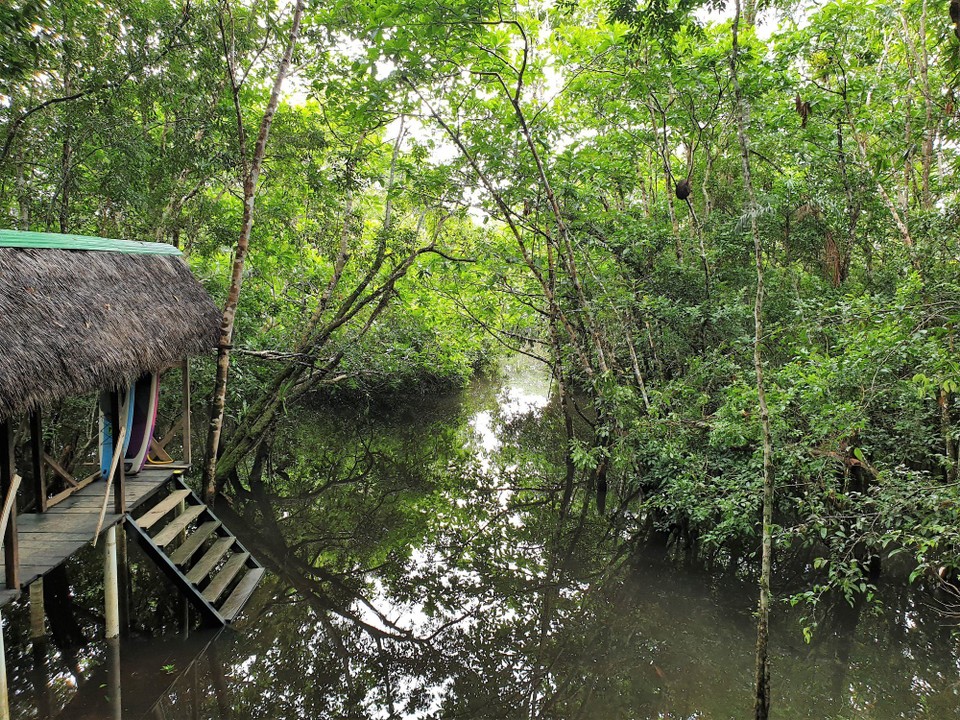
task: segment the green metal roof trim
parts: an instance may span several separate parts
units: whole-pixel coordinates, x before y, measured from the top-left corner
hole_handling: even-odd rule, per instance
[[[182,255],[181,251],[175,247],[166,243],[130,241],[77,235],[6,230],[0,230],[0,247],[48,249],[112,252],[131,254],[169,255],[178,256]]]

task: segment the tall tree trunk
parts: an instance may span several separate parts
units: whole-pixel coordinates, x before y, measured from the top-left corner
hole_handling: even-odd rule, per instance
[[[858,194],[852,186],[847,167],[846,151],[843,144],[843,128],[842,121],[838,119],[836,133],[838,164],[845,193],[845,207],[847,219],[847,227],[846,238],[841,253],[840,273],[838,279],[840,284],[847,278],[852,251],[855,243],[857,227],[862,209]]]
[[[60,200],[58,213],[59,229],[60,233],[68,233],[70,229],[69,215],[70,211],[70,194],[72,181],[73,147],[72,140],[71,109],[65,105],[62,109],[62,118],[61,175]],[[64,33],[65,39],[63,47],[62,62],[63,96],[69,96],[73,93],[72,72],[72,57],[70,52],[73,30],[73,24],[68,12],[64,20]]]
[[[932,93],[929,75],[929,54],[927,48],[927,32],[928,0],[923,0],[916,37],[915,38],[906,13],[901,9],[901,19],[904,35],[904,40],[908,50],[908,65],[915,80],[919,77],[919,86],[924,102],[924,112],[923,139],[921,145],[921,167],[919,195],[921,207],[928,210],[933,206],[933,198],[931,188],[931,176],[935,147],[940,124],[939,113]],[[908,116],[906,147],[912,147],[912,138],[910,134],[910,120]],[[912,160],[908,155],[907,162]]]
[[[738,78],[738,37],[741,14],[740,0],[737,0],[732,28],[732,51],[730,57],[730,71],[735,93],[737,130],[741,155],[751,232],[754,244],[757,281],[754,310],[755,331],[754,342],[754,364],[761,422],[763,451],[762,549],[757,632],[754,715],[756,720],[768,720],[770,708],[770,674],[768,644],[769,636],[769,615],[771,600],[772,550],[772,531],[774,492],[774,471],[772,455],[773,449],[768,407],[766,401],[762,357],[764,278],[762,247],[757,221],[757,205],[751,174],[748,129],[749,107],[743,95]]]
[[[236,312],[241,289],[244,266],[254,219],[254,200],[270,128],[275,115],[284,81],[289,68],[299,32],[305,0],[297,0],[285,49],[279,65],[269,100],[262,119],[253,155],[249,163],[243,162],[244,178],[243,186],[244,196],[242,224],[235,251],[230,285],[222,317],[215,384],[211,404],[204,472],[204,496],[207,501],[213,500],[217,492],[216,467],[224,416],[226,389]],[[237,120],[241,157],[245,158],[245,136],[239,95],[240,89],[236,82],[235,61],[231,43],[228,49],[224,32],[224,46]]]
[[[26,167],[24,148],[22,143],[18,143],[14,155],[15,190],[17,201],[17,229],[25,231],[30,229],[30,202],[31,196]],[[15,116],[18,111],[18,99],[15,91],[11,101],[11,116]]]
[[[660,106],[654,95],[650,94],[652,102],[647,104],[651,117],[651,126],[654,136],[654,141],[664,169],[665,181],[665,197],[675,243],[675,252],[678,263],[683,261],[683,248],[679,232],[679,226],[673,202],[675,180],[673,176],[669,156],[669,139],[665,111]],[[660,125],[662,120],[662,140]],[[657,110],[654,109],[654,102],[657,106]]]
[[[69,221],[70,209],[70,198],[71,170],[73,151],[70,136],[70,132],[69,128],[65,128],[64,138],[63,138],[61,159],[62,181],[59,214],[59,230],[62,234],[70,232],[70,225]]]
[[[945,474],[945,482],[952,483],[956,481],[957,473],[957,448],[952,429],[951,407],[953,394],[940,388],[937,394],[937,401],[940,412],[941,433],[944,443],[944,449],[947,466]]]

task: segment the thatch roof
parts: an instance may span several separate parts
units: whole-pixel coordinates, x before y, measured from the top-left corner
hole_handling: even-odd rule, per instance
[[[105,388],[119,388],[143,374],[216,347],[220,312],[178,254],[157,254],[136,249],[135,244],[117,244],[112,251],[27,247],[12,240],[6,244],[0,231],[0,421],[63,398]]]

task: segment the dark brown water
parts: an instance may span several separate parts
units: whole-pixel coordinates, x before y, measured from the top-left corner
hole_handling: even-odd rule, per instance
[[[44,640],[30,640],[26,601],[3,612],[14,717],[114,718],[371,718],[586,718],[747,718],[751,711],[755,592],[749,582],[671,563],[661,552],[625,547],[593,511],[560,526],[555,506],[544,501],[556,480],[557,428],[548,407],[549,386],[536,368],[521,363],[509,368],[505,380],[479,382],[460,396],[417,401],[389,414],[370,408],[343,409],[334,415],[305,409],[273,444],[263,483],[220,514],[270,571],[239,622],[221,634],[198,630],[172,588],[131,544],[131,637],[113,645],[103,642],[101,563],[93,548],[71,561],[64,577],[48,579],[48,623]],[[922,589],[880,584],[881,608],[820,607],[812,643],[803,640],[799,609],[779,604],[773,629],[775,718],[960,718],[960,649],[942,598]]]

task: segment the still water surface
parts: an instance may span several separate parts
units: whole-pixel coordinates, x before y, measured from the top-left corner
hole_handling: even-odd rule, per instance
[[[551,412],[549,381],[536,365],[518,360],[506,365],[503,377],[476,382],[460,395],[413,402],[397,410],[343,409],[334,414],[304,409],[274,443],[263,464],[264,483],[219,513],[270,571],[239,622],[222,633],[197,630],[173,590],[132,545],[131,637],[114,646],[102,641],[100,558],[90,550],[68,565],[58,600],[50,601],[47,638],[30,640],[28,603],[20,602],[4,613],[14,717],[251,719],[272,718],[427,718],[490,719],[749,718],[756,592],[748,582],[670,563],[661,551],[645,551],[610,538],[609,524],[592,511],[558,526],[556,506],[544,500],[556,486],[559,428]],[[773,628],[775,714],[776,718],[960,718],[960,650],[942,599],[920,588],[880,586],[884,611],[837,607],[821,613],[813,643],[804,643],[798,610],[779,605]]]

